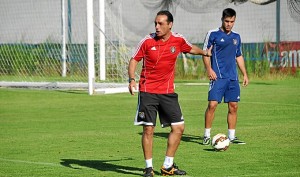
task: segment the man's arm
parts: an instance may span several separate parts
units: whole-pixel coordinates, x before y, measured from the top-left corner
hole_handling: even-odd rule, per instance
[[[217,78],[216,74],[215,73],[212,69],[211,67],[210,58],[212,54],[211,51],[213,46],[212,46],[207,50],[203,50],[198,47],[194,45],[193,44],[191,51],[189,53],[196,55],[203,55],[203,60],[205,67],[207,71],[207,74],[210,80],[216,80]]]
[[[136,67],[138,63],[138,61],[137,61],[132,58],[131,59],[129,62],[128,70],[129,82],[129,91],[131,95],[134,95],[134,92],[132,91],[137,90],[137,88],[135,78],[135,73]]]
[[[197,45],[192,45],[192,48],[189,53],[195,55],[212,56],[211,55],[211,51],[212,47],[207,50],[203,50],[196,46]]]
[[[249,84],[249,80],[247,75],[244,59],[242,55],[236,58],[236,59],[238,66],[240,70],[243,75],[243,86],[247,86]]]
[[[203,62],[205,66],[207,73],[208,78],[211,80],[216,80],[217,78],[217,76],[213,69],[211,67],[211,58],[206,56],[203,57]]]

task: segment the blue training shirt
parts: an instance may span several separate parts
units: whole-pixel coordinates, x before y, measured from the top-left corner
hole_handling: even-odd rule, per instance
[[[239,34],[233,31],[231,31],[228,35],[219,28],[216,29],[212,30],[210,30],[207,34],[204,43],[203,50],[209,49],[212,44],[213,46],[211,60],[211,66],[217,75],[218,78],[223,78],[223,79],[227,78],[233,80],[238,80],[236,57],[238,57],[242,55],[241,46],[241,39]]]

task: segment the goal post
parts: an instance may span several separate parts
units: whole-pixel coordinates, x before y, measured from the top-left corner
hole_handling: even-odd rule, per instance
[[[94,24],[93,9],[94,5],[93,4],[93,0],[87,0],[87,26],[88,48],[88,79],[89,93],[90,95],[94,94],[95,90],[95,63],[94,54],[95,56],[94,49]],[[102,82],[106,80],[106,76],[105,51],[105,37],[104,32],[105,34],[105,0],[98,0],[99,4],[99,78]]]
[[[94,30],[93,25],[94,27],[93,20],[93,0],[87,0],[87,40],[87,45],[88,51],[87,49],[88,55],[87,53],[88,59],[88,89],[89,95],[95,94],[94,93],[95,86],[94,88],[95,80],[95,68],[94,49]]]
[[[43,1],[35,0],[30,1],[14,0],[2,0],[0,8],[1,21],[0,32],[0,81],[7,82],[28,82],[27,86],[30,87],[30,82],[47,82],[51,83],[60,82],[71,82],[90,83],[91,86],[89,92],[91,94],[95,88],[99,88],[99,84],[104,83],[121,83],[125,83],[127,79],[126,66],[128,63],[128,49],[122,43],[125,37],[121,35],[123,26],[119,20],[122,14],[112,7],[108,0],[86,0],[82,1],[60,0],[47,0]],[[121,7],[119,0],[116,7]],[[96,83],[93,87],[92,83]]]
[[[67,69],[66,61],[67,57],[66,52],[66,26],[65,9],[65,0],[61,0],[61,22],[62,30],[61,28],[62,36],[62,42],[61,46],[62,52],[61,50],[62,66],[62,77],[66,77]]]
[[[106,75],[105,52],[105,17],[105,0],[99,0],[99,35],[100,47],[99,58],[99,66],[100,70],[99,73],[100,79],[101,81],[106,80]]]

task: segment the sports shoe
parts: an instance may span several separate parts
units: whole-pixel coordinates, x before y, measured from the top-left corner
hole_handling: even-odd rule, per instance
[[[211,138],[209,137],[204,136],[203,139],[203,140],[202,144],[205,145],[210,145],[211,143]]]
[[[178,165],[177,167],[175,163],[169,168],[167,168],[167,169],[162,166],[161,168],[161,172],[162,176],[166,176],[181,175],[186,175],[186,172],[183,170],[179,170]]]
[[[235,144],[247,144],[245,142],[240,140],[236,137],[234,139],[230,140],[230,143]]]
[[[152,167],[148,167],[150,168],[145,168],[143,177],[144,176],[145,177],[153,177],[154,176],[154,172]]]

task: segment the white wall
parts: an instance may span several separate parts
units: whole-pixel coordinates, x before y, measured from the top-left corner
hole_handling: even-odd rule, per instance
[[[241,34],[243,42],[253,42],[276,41],[276,2],[265,5],[257,5],[250,2],[246,2],[237,6],[231,3],[224,7],[215,8],[214,4],[210,4],[212,8],[209,13],[193,13],[185,11],[179,5],[173,13],[174,17],[174,26],[173,31],[183,34],[190,42],[197,43],[202,43],[207,31],[221,26],[221,17],[223,8],[229,7],[234,8],[237,12],[237,18],[234,30]],[[0,5],[0,43],[13,43],[17,42],[34,43],[38,43],[45,42],[47,39],[56,42],[61,42],[61,0],[1,0]],[[113,24],[111,23],[106,25],[106,30],[109,37],[113,40],[117,40],[120,34],[123,33],[125,42],[130,44],[135,45],[147,34],[154,31],[154,25],[153,21],[157,12],[146,8],[139,0],[106,0],[106,8],[112,9],[110,15],[106,9],[106,17],[107,23],[112,20],[118,23]],[[72,0],[72,39],[73,43],[86,43],[86,4],[85,0]],[[300,24],[293,21],[289,14],[287,6],[287,1],[281,1],[281,41],[300,41]],[[98,26],[98,9],[97,0],[94,0],[95,4],[94,9],[95,22]],[[120,18],[116,21],[115,18]],[[117,36],[115,32],[119,33]]]

